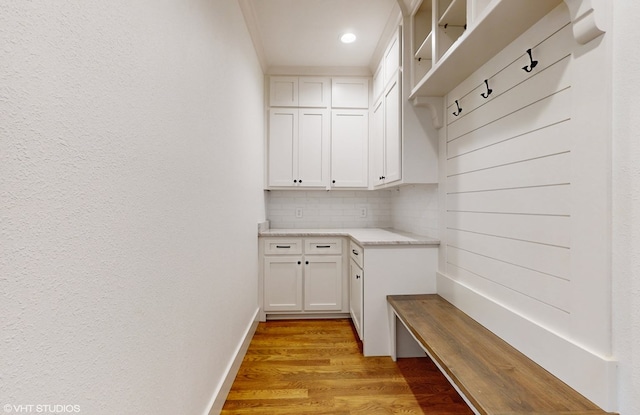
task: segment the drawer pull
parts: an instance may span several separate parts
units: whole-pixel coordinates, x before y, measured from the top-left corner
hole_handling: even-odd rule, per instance
[[[331,245],[318,245],[315,247],[320,248],[331,248]]]
[[[358,251],[357,251],[354,249],[352,249],[352,253],[357,256],[359,255]]]
[[[287,249],[292,247],[289,245],[276,245],[276,248]]]

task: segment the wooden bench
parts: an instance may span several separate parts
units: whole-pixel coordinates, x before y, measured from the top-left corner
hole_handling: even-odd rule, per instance
[[[391,310],[409,331],[476,413],[494,415],[500,414],[591,415],[607,413],[457,308],[436,294],[424,295],[391,295],[386,298]],[[395,318],[392,326],[395,334]]]

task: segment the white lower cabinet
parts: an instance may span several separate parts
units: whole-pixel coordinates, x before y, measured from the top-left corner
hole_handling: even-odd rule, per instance
[[[300,315],[316,316],[320,314],[348,313],[348,285],[343,258],[343,238],[261,238],[260,250],[262,259],[261,272],[261,298],[262,320],[268,315],[273,316]]]
[[[340,311],[342,308],[342,256],[331,256],[305,255],[304,280],[304,310],[311,311]]]
[[[281,256],[270,256],[264,258],[264,285],[269,288],[264,290],[264,309],[268,311],[302,311],[302,268],[303,270],[301,257]]]
[[[363,338],[362,332],[363,328],[363,269],[352,259],[350,262],[350,306],[349,304],[351,318],[359,338],[362,340]]]
[[[259,281],[260,303],[260,320],[283,318],[314,318],[351,317],[358,336],[362,341],[364,356],[390,356],[391,352],[388,315],[387,295],[417,294],[435,293],[438,245],[386,244],[373,244],[361,245],[350,238],[332,237],[297,237],[260,237],[259,248],[261,268]]]
[[[363,355],[368,356],[387,356],[391,354],[388,316],[387,295],[436,293],[435,273],[438,249],[437,245],[369,245],[362,248],[352,242],[351,249],[352,276],[351,281],[351,316],[363,344]]]

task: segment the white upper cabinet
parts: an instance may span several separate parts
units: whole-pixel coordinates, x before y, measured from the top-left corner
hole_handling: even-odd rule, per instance
[[[411,39],[415,32],[408,25],[398,28],[388,39],[386,47],[380,57],[378,69],[374,78],[375,104],[372,108],[371,138],[371,166],[370,175],[372,186],[378,188],[407,184],[438,183],[438,133],[432,125],[423,121],[431,117],[425,108],[419,108],[409,103],[408,98],[411,89],[411,81],[407,80],[411,61],[416,62],[412,44],[406,39]],[[422,23],[430,30],[432,15],[432,5],[429,0],[427,8],[414,15],[414,21]],[[426,55],[429,59],[422,59],[423,63],[431,60],[431,51]]]
[[[366,188],[368,181],[368,128],[369,78],[336,78],[301,76],[271,76],[269,98],[270,104],[266,162],[267,188],[303,188],[357,187]],[[338,108],[330,108],[334,103]]]
[[[322,77],[300,77],[272,76],[270,79],[270,92],[269,101],[271,107],[296,107],[327,108],[330,104],[330,78]]]
[[[329,110],[307,109],[299,109],[299,126],[298,149],[297,165],[298,175],[298,185],[306,187],[322,187],[326,186],[328,178],[328,172],[330,128]]]
[[[329,107],[331,102],[330,97],[330,79],[322,77],[300,77],[298,81],[298,107],[306,107],[325,108]]]
[[[397,71],[399,70],[401,62],[401,39],[397,30],[395,34],[392,38],[384,53],[383,60],[382,60],[384,72],[384,85],[387,85],[390,81],[394,79]]]
[[[368,185],[368,110],[345,110],[332,110],[331,135],[331,177],[332,187],[339,188],[360,187],[365,189]]]
[[[328,181],[329,145],[330,125],[329,110],[315,109],[271,108],[269,119],[268,160],[268,184],[272,187],[325,187]]]
[[[298,77],[270,77],[270,106],[293,107],[298,107]]]
[[[354,108],[365,109],[369,108],[369,78],[332,78],[332,97],[331,104],[332,108]]]
[[[293,186],[294,174],[294,159],[294,154],[297,154],[298,130],[298,109],[288,108],[276,108],[269,111],[269,133],[267,153],[268,153],[268,185],[277,187],[288,186]]]
[[[377,102],[377,101],[381,94],[384,88],[385,83],[384,78],[384,67],[383,65],[384,61],[381,61],[379,64],[377,69],[373,77],[372,88],[372,94],[373,102]]]
[[[385,116],[384,111],[384,99],[379,99],[374,107],[372,114],[372,129],[370,135],[370,142],[372,147],[371,151],[372,173],[372,182],[373,186],[378,186],[384,184],[385,154],[384,127]]]
[[[396,30],[385,49],[373,79],[373,101],[376,102],[389,83],[396,79],[396,75],[402,66],[402,38],[400,29]]]
[[[392,183],[402,178],[402,157],[401,114],[401,92],[399,76],[396,76],[395,82],[391,83],[387,89],[384,96],[385,109],[384,144],[385,154],[384,171],[383,175],[385,183]]]
[[[386,87],[383,96],[374,107],[371,138],[373,164],[372,169],[373,185],[378,186],[392,183],[402,179],[402,150],[401,119],[401,99],[400,76],[396,74],[395,80]]]

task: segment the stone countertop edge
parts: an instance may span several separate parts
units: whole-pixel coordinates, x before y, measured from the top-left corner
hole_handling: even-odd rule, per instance
[[[394,229],[369,228],[329,229],[288,229],[270,229],[259,232],[257,236],[268,237],[329,237],[334,236],[345,237],[349,237],[362,246],[407,245],[440,245],[440,240]]]

